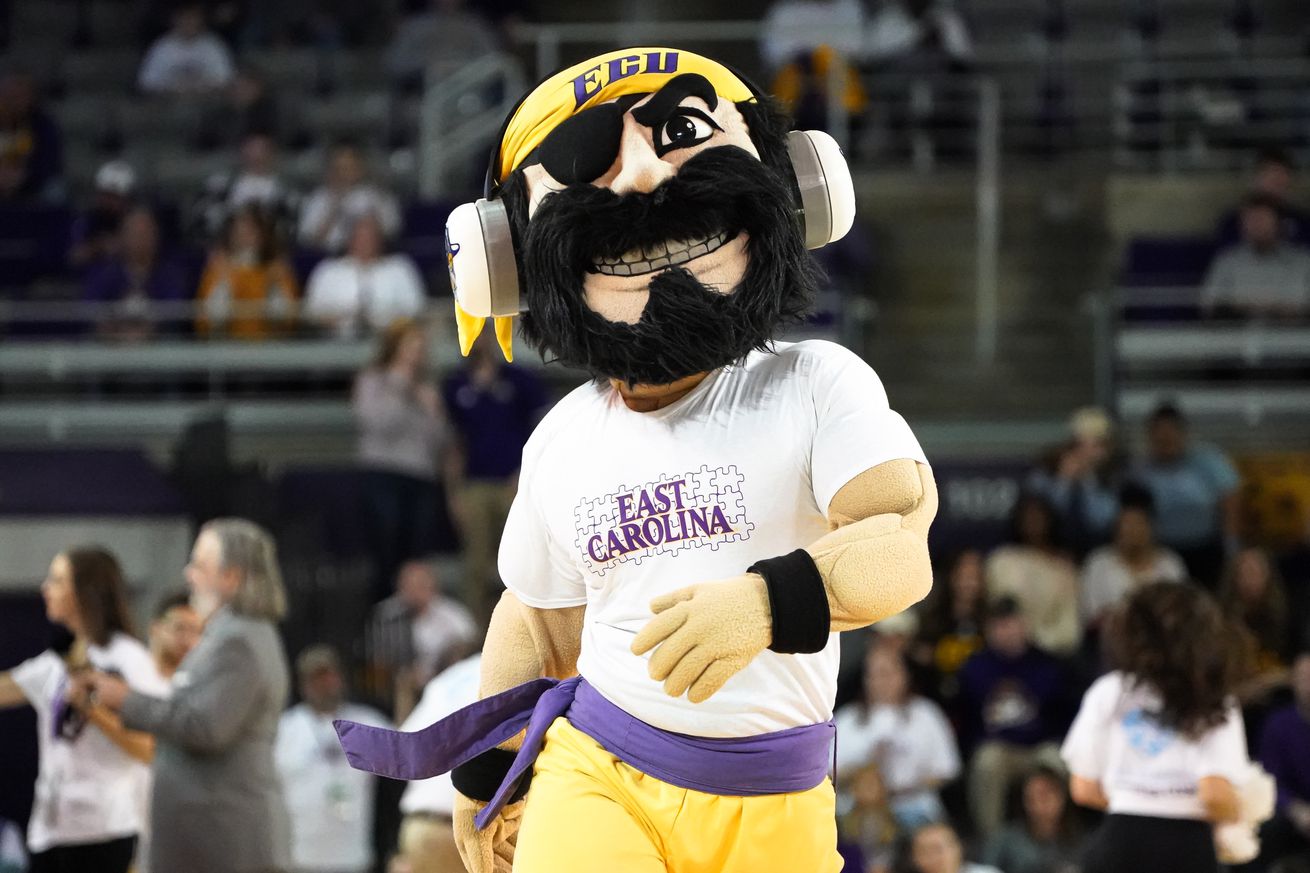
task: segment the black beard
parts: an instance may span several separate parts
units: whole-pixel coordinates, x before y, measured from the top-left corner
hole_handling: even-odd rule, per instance
[[[602,378],[633,384],[660,385],[737,362],[756,349],[765,349],[783,328],[802,319],[817,289],[817,271],[804,246],[790,181],[743,149],[729,146],[709,149],[683,164],[676,176],[651,193],[622,195],[593,185],[574,185],[547,197],[522,233],[520,275],[524,280],[527,311],[522,318],[523,336],[539,353]],[[747,267],[740,285],[726,294],[705,285],[685,268],[667,268],[649,283],[649,300],[636,324],[610,322],[585,304],[584,277],[594,261],[668,241],[701,240],[726,231],[730,236],[744,231],[749,237],[746,245]]]

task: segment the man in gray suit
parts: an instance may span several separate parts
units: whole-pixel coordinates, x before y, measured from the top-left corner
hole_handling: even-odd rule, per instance
[[[186,572],[193,607],[206,622],[200,641],[181,663],[173,677],[173,696],[165,700],[130,691],[119,678],[98,673],[88,680],[97,700],[120,711],[124,725],[155,735],[154,784],[150,818],[151,835],[148,865],[152,873],[272,873],[290,868],[289,823],[273,755],[276,729],[288,695],[289,673],[276,623],[285,613],[286,601],[272,537],[257,525],[243,519],[220,519],[205,524],[196,540]]]

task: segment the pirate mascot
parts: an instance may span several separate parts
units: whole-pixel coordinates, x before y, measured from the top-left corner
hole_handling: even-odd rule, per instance
[[[596,378],[565,397],[541,422],[524,450],[519,490],[503,533],[499,564],[507,589],[495,610],[484,650],[480,701],[421,732],[406,735],[340,722],[341,740],[355,766],[397,778],[424,778],[450,769],[461,797],[453,825],[467,867],[477,873],[746,873],[838,870],[833,789],[827,778],[838,659],[838,634],[898,613],[924,596],[931,583],[926,537],[937,503],[932,475],[917,441],[869,367],[849,351],[827,342],[774,342],[805,311],[817,283],[807,250],[840,238],[851,225],[854,201],[849,172],[835,143],[822,132],[791,132],[769,101],[728,67],[686,51],[639,47],[603,55],[554,75],[535,88],[512,113],[493,157],[486,199],[455,209],[446,227],[461,339],[466,354],[488,316],[507,356],[515,316],[526,340],[546,357],[590,371]]]

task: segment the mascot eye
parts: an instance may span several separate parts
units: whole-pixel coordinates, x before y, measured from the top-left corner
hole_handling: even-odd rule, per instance
[[[657,155],[661,157],[671,151],[697,145],[709,139],[715,131],[722,130],[709,116],[695,108],[683,107],[662,124],[654,129],[654,143]]]

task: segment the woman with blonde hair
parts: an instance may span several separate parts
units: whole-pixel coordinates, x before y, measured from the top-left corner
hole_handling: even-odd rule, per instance
[[[0,675],[0,708],[30,704],[37,713],[39,766],[34,805],[28,831],[32,873],[71,873],[90,869],[102,873],[126,873],[143,827],[142,805],[132,801],[146,793],[154,743],[148,735],[124,729],[117,716],[101,705],[91,704],[80,691],[74,677],[90,669],[115,672],[129,686],[147,693],[165,693],[168,684],[159,675],[146,648],[132,636],[122,571],[114,555],[101,547],[91,546],[67,549],[54,558],[42,587],[47,617],[66,632],[62,642]]]

